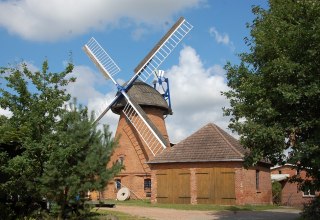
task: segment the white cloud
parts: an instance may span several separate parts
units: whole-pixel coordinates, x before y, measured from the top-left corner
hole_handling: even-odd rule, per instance
[[[67,92],[71,94],[72,97],[76,97],[79,103],[86,105],[88,108],[89,112],[94,111],[98,115],[105,109],[114,97],[116,93],[114,89],[110,91],[110,88],[115,89],[110,80],[108,81],[99,73],[94,71],[88,67],[84,66],[75,66],[72,74],[70,75],[77,78],[76,82],[72,83],[67,86]],[[109,111],[100,121],[101,124],[109,124],[111,132],[115,133],[119,116]],[[104,87],[103,91],[99,91],[97,87],[102,87],[100,86]],[[104,94],[103,92],[107,92]]]
[[[0,108],[0,115],[3,115],[9,118],[12,116],[12,112],[10,110],[6,109]]]
[[[130,0],[115,1],[111,0],[66,0],[8,0],[0,2],[0,26],[4,27],[11,33],[20,36],[25,39],[40,41],[52,41],[63,38],[67,38],[75,35],[79,35],[87,32],[91,30],[102,30],[108,27],[115,27],[121,24],[125,23],[135,24],[139,25],[143,23],[149,25],[156,25],[161,26],[165,22],[171,20],[171,16],[179,12],[188,8],[198,7],[205,0],[178,0],[174,1],[166,0],[159,1],[141,0],[134,1]]]
[[[228,34],[224,33],[223,34],[219,33],[215,27],[211,27],[209,30],[210,35],[214,38],[217,43],[222,44],[229,46],[232,50],[234,50],[234,46],[232,41],[230,39]]]
[[[95,98],[101,98],[103,95],[93,87],[97,86],[95,85],[105,81],[101,75],[94,72],[88,67],[84,66],[75,66],[73,72],[70,76],[75,77],[76,77],[76,82],[68,85],[67,90],[72,96],[77,97],[77,98],[79,102],[87,104],[88,101]]]
[[[142,27],[135,29],[132,33],[132,38],[137,41],[138,39],[139,41],[142,37],[143,36],[148,33],[148,29],[144,28],[140,28]]]
[[[179,65],[173,67],[165,72],[170,81],[170,89],[172,106],[174,114],[166,118],[166,124],[171,142],[175,143],[181,140],[208,123],[213,122],[225,130],[228,131],[227,129],[229,118],[223,116],[222,107],[229,105],[227,99],[219,92],[229,90],[224,79],[224,71],[222,67],[218,65],[215,65],[207,69],[204,67],[200,58],[192,47],[186,47],[180,52]]]

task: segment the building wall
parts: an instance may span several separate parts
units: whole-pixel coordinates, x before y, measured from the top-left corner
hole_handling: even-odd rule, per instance
[[[107,166],[108,167],[112,166],[113,163],[120,162],[122,157],[124,168],[120,173],[120,174],[114,177],[113,181],[110,181],[101,195],[104,199],[116,199],[118,190],[115,187],[115,180],[120,178],[123,187],[128,187],[131,192],[131,198],[136,199],[134,198],[145,199],[150,197],[150,191],[144,189],[144,179],[151,178],[151,173],[149,165],[146,162],[153,158],[153,155],[134,128],[126,118],[126,116],[121,112],[115,136],[119,138],[119,146],[115,150]],[[161,109],[148,107],[144,109],[149,118],[159,130],[169,143],[168,136],[163,115],[163,111]]]
[[[230,168],[234,169],[235,173],[235,187],[236,203],[237,205],[250,204],[271,204],[272,202],[271,182],[270,173],[270,168],[262,166],[250,168],[249,170],[243,168],[242,162],[206,162],[202,163],[177,163],[155,164],[151,164],[151,175],[152,187],[151,202],[156,204],[157,200],[157,173],[163,170],[170,169],[188,169],[190,172],[190,188],[191,198],[190,200],[191,204],[198,204],[197,198],[198,188],[197,186],[196,175],[197,170],[205,168],[211,168],[215,167],[220,168]],[[259,172],[259,184],[260,186],[258,190],[256,188],[256,171],[258,168]]]
[[[314,197],[315,196],[304,196],[302,191],[299,190],[298,185],[297,183],[290,183],[289,180],[284,180],[279,182],[282,184],[281,203],[283,205],[301,207],[305,203],[307,203],[311,201]],[[294,166],[290,165],[285,165],[280,167],[274,168],[271,171],[272,174],[289,174],[291,178],[292,177],[296,175],[297,175],[297,171]],[[299,172],[300,177],[303,179],[307,178],[306,175],[306,171],[303,170]],[[319,195],[319,192],[316,192],[316,195]]]
[[[266,166],[255,166],[257,167],[252,167],[248,169],[244,169],[243,167],[239,167],[235,168],[236,172],[236,176],[235,180],[236,184],[236,196],[238,205],[251,204],[272,204],[272,190],[270,172],[270,167]],[[258,184],[256,179],[257,171],[259,171],[259,177]]]

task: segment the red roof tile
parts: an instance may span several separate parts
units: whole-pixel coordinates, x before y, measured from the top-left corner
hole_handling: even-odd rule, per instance
[[[221,161],[243,161],[244,155],[246,151],[235,138],[230,135],[213,123],[209,123],[191,135],[174,146],[170,148],[165,149],[162,153],[154,157],[149,163],[156,163],[179,162],[198,162]]]

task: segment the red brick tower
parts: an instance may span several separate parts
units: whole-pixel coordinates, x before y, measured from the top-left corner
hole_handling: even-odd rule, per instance
[[[154,156],[131,123],[126,117],[122,111],[127,101],[123,98],[111,107],[112,111],[120,116],[116,132],[115,137],[119,139],[119,147],[115,149],[108,166],[116,162],[123,163],[125,167],[118,176],[115,177],[113,182],[110,182],[106,188],[102,196],[105,199],[115,199],[118,191],[121,187],[125,187],[129,188],[132,199],[139,198],[145,199],[151,195],[151,174],[149,165],[146,163]],[[169,140],[165,124],[164,116],[172,113],[167,103],[159,92],[146,83],[140,81],[136,81],[127,93],[140,106],[160,132],[169,145]]]

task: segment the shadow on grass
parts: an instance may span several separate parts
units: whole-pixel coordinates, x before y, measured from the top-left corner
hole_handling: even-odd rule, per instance
[[[225,210],[227,211],[231,211],[235,212],[240,211],[251,211],[255,210],[251,207],[245,206],[229,206],[228,208],[227,206]]]
[[[231,213],[232,210],[228,211],[219,211],[212,214],[218,219],[221,220],[237,220],[241,219],[262,220],[268,220],[272,219],[273,220],[300,220],[300,214],[295,212],[278,212],[274,210],[270,211],[251,211],[241,210],[239,211],[235,210]]]

